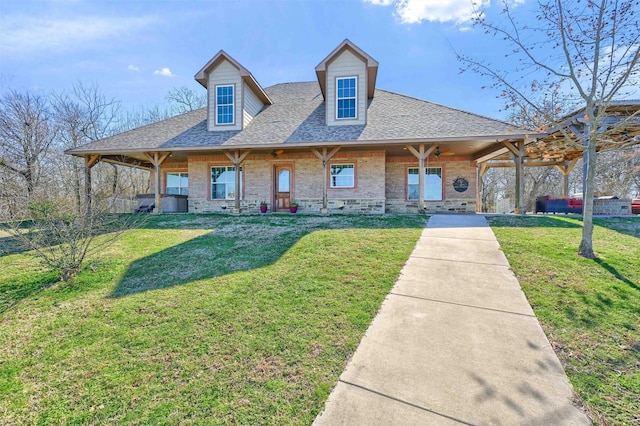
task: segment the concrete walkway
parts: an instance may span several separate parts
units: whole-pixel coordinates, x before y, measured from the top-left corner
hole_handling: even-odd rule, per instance
[[[590,422],[572,403],[572,388],[560,364],[509,267],[508,263],[484,217],[477,215],[432,215],[400,276],[326,403],[325,409],[315,421],[315,425],[425,425],[451,424],[506,425],[584,425]]]

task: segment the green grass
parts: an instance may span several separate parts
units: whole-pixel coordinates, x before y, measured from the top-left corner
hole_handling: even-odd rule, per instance
[[[564,217],[503,217],[488,217],[488,219],[522,287],[586,409],[598,424],[640,424],[640,218],[604,218],[595,220],[594,247],[599,259],[592,260],[579,257],[577,251],[581,236],[581,221]]]
[[[56,275],[41,269],[28,253],[14,253],[0,258],[0,424],[310,424],[322,408],[327,397],[414,246],[425,223],[425,217],[359,217],[168,215],[152,217],[143,229],[130,230],[116,244],[92,259],[72,284],[54,284]]]

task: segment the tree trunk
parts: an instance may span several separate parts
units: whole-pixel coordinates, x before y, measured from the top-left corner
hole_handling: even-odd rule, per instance
[[[583,218],[582,239],[579,248],[578,254],[583,257],[588,258],[595,258],[596,256],[593,250],[593,217],[594,195],[594,180],[596,168],[596,146],[595,135],[590,135],[591,140],[585,150],[587,156],[586,160],[587,164],[583,195]]]

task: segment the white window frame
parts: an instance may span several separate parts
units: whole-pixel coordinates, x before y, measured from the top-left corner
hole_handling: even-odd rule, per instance
[[[227,84],[225,85],[214,85],[215,94],[214,92],[215,100],[215,106],[214,110],[215,118],[215,124],[222,126],[231,126],[235,125],[235,84]],[[222,104],[218,103],[218,89],[222,88],[231,88],[232,92],[231,97],[231,102],[229,105],[228,103]],[[231,106],[231,122],[225,122],[221,123],[219,120],[220,114],[218,109],[221,105],[225,107]]]
[[[329,165],[329,180],[331,188],[355,188],[355,182],[356,168],[355,163],[334,163]],[[334,184],[334,177],[341,176],[338,174],[333,174],[333,167],[337,166],[349,166],[353,173],[350,177],[352,178],[351,185],[340,185]],[[345,177],[347,176],[342,176]]]
[[[210,167],[210,194],[211,200],[231,200],[235,199],[235,194],[236,188],[240,193],[240,198],[241,200],[243,195],[242,190],[242,186],[243,176],[242,167],[240,167],[240,181],[235,183],[235,166],[216,166],[214,165]],[[226,175],[227,180],[223,181],[218,181],[214,182],[212,174],[213,169],[225,169]],[[214,198],[215,191],[214,190],[214,185],[222,185],[225,184],[225,198]],[[229,191],[229,185],[233,183],[234,185],[234,191],[232,192]],[[228,176],[233,176],[233,181],[228,180]]]
[[[442,201],[444,196],[443,173],[443,167],[439,166],[435,167],[424,167],[425,176],[424,201]],[[439,198],[428,198],[429,192],[429,188],[431,188],[435,185],[429,183],[428,176],[433,175],[437,175],[437,173],[433,173],[427,174],[428,170],[439,169],[440,173]],[[409,183],[409,172],[412,170],[419,170],[419,167],[408,167],[406,172],[407,180],[407,201],[415,201],[420,198],[410,198],[410,192],[409,187],[410,185],[417,186],[420,184],[416,183],[413,184]]]
[[[188,172],[166,172],[165,179],[165,193],[170,195],[169,188],[178,188],[177,194],[170,194],[173,195],[188,195]],[[175,187],[176,186],[169,186],[169,175],[178,175],[179,182],[179,186]],[[187,178],[187,186],[183,187],[180,183],[182,182],[182,178]],[[184,193],[181,190],[186,189]]]
[[[347,76],[345,77],[337,77],[335,81],[335,93],[336,97],[335,104],[335,120],[358,120],[358,76]],[[355,82],[354,91],[354,96],[342,97],[338,97],[338,88],[340,80],[351,80],[352,78]],[[338,111],[339,109],[339,100],[349,100],[354,99],[354,117],[339,117]]]

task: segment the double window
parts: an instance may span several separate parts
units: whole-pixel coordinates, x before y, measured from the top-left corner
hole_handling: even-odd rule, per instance
[[[425,176],[424,199],[427,200],[442,200],[442,167],[428,167],[424,169]],[[407,200],[419,200],[419,168],[415,167],[416,168],[408,168],[407,185]]]
[[[353,188],[355,185],[355,171],[354,164],[332,164],[330,167],[330,187],[335,188]]]
[[[236,191],[240,191],[242,187],[242,168],[240,168],[240,181],[236,185],[235,178],[235,166],[228,166],[224,167],[211,167],[211,199],[235,199],[236,195]],[[240,197],[243,195],[240,193]]]
[[[220,85],[215,87],[216,89],[216,124],[222,125],[229,124],[234,124],[234,85]]]
[[[336,78],[336,119],[344,119],[357,118],[357,77],[348,77],[344,78]]]
[[[188,173],[184,172],[172,172],[166,174],[166,193],[171,194],[188,195]]]

